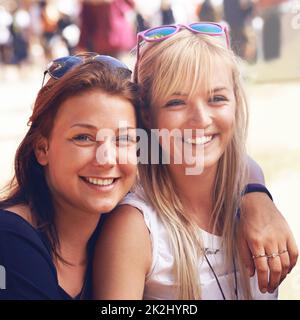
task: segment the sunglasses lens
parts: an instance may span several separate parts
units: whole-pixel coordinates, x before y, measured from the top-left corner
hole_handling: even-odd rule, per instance
[[[95,57],[95,60],[98,61],[102,62],[108,65],[113,69],[119,69],[117,68],[125,69],[129,71],[130,71],[126,65],[124,63],[117,59],[113,57],[105,55],[99,55]]]
[[[49,66],[47,70],[48,70],[48,72],[53,78],[58,79],[60,78],[73,67],[82,61],[81,60],[79,57],[73,56],[67,56],[69,57],[65,57],[59,58],[53,61]]]
[[[78,65],[83,63],[85,61],[92,60],[99,61],[109,66],[113,72],[118,69],[123,71],[119,74],[125,78],[130,77],[131,73],[130,69],[121,61],[113,57],[105,55],[100,55],[88,53],[83,53],[85,54],[81,54],[74,56],[69,56],[56,59],[50,63],[46,71],[53,79],[58,79],[65,75],[69,70]]]
[[[172,34],[175,33],[175,32],[177,28],[172,26],[167,26],[169,27],[164,27],[158,28],[151,30],[150,30],[144,34],[145,39],[147,40],[151,40],[163,38]]]
[[[191,25],[190,24],[190,28],[196,31],[205,33],[209,33],[216,34],[223,33],[223,30],[221,26],[209,23],[196,23]]]

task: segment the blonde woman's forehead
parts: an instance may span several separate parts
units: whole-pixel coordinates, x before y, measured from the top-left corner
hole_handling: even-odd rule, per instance
[[[205,72],[201,75],[190,75],[183,78],[175,84],[166,82],[162,87],[166,89],[161,91],[161,95],[166,96],[185,96],[190,97],[195,95],[204,94],[210,94],[214,92],[219,92],[223,91],[230,92],[234,91],[233,82],[233,76],[231,68],[226,68],[222,65],[216,63],[210,71],[209,73]]]
[[[189,32],[182,31],[175,36],[165,41],[153,45],[146,56],[146,62],[144,71],[151,80],[150,104],[159,104],[159,101],[177,92],[185,94],[189,96],[198,94],[200,89],[204,92],[211,91],[218,87],[225,87],[228,89],[236,90],[233,85],[237,67],[236,62],[228,49],[221,46],[211,37],[207,37],[203,40]],[[143,69],[143,63],[139,66]]]
[[[227,87],[228,89],[232,89],[233,83],[233,72],[232,67],[230,67],[227,62],[217,58],[216,58],[214,63],[212,64],[211,69],[211,76],[209,80],[210,87],[218,88],[221,87]]]

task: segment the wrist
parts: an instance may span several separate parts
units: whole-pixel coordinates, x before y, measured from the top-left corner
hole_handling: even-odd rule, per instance
[[[267,188],[262,184],[256,183],[250,183],[246,185],[243,192],[242,191],[242,196],[245,196],[247,194],[256,192],[265,193],[273,202],[273,198],[271,194]]]

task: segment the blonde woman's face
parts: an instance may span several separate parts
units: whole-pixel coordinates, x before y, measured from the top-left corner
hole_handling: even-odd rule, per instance
[[[229,143],[232,137],[234,129],[236,104],[231,72],[230,68],[224,65],[221,60],[216,60],[212,70],[212,84],[208,93],[199,87],[199,91],[193,97],[189,97],[189,92],[182,92],[180,89],[169,96],[163,97],[160,103],[151,107],[150,115],[152,128],[173,130],[179,129],[183,138],[171,138],[171,146],[169,150],[171,161],[178,155],[178,150],[175,145],[182,144],[181,150],[188,146],[187,150],[192,150],[192,156],[198,156],[196,150],[202,150],[200,155],[203,159],[203,169],[216,165]],[[182,165],[187,166],[186,157],[183,155]],[[166,146],[161,142],[163,150],[166,150]],[[183,134],[189,132],[188,136]],[[175,147],[172,147],[174,143]]]
[[[62,207],[72,208],[89,213],[101,213],[111,211],[130,189],[135,180],[136,174],[136,122],[134,106],[124,98],[107,94],[99,90],[94,90],[67,99],[60,107],[55,119],[46,154],[39,157],[39,162],[45,166],[47,181],[55,201]],[[99,133],[103,133],[100,140]]]

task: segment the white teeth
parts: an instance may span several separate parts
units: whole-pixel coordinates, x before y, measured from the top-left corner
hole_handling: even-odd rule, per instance
[[[185,142],[189,144],[193,144],[202,145],[210,141],[211,141],[213,136],[211,134],[210,136],[206,136],[194,138],[195,139],[191,138],[188,138],[184,140]]]
[[[114,179],[107,179],[91,178],[85,178],[85,180],[92,184],[97,185],[104,186],[111,185],[113,183]]]

